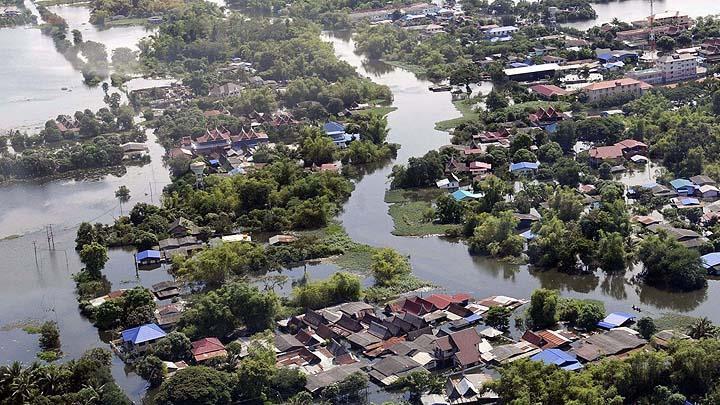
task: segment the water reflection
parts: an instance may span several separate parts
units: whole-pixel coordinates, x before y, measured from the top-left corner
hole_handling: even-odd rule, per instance
[[[596,12],[598,17],[594,20],[571,23],[562,25],[584,30],[593,26],[600,25],[611,22],[615,18],[627,22],[641,20],[647,18],[650,14],[650,2],[646,0],[611,0],[603,2],[594,2],[592,5]],[[692,17],[696,17],[716,14],[720,13],[720,4],[715,0],[695,0],[691,1],[683,0],[664,0],[655,2],[655,12],[658,13],[668,10],[679,10],[681,14],[686,14]]]

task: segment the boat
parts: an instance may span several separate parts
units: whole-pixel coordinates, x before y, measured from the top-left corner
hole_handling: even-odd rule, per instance
[[[450,91],[452,88],[452,86],[448,85],[431,85],[433,86],[429,86],[429,90],[435,92],[439,92]]]

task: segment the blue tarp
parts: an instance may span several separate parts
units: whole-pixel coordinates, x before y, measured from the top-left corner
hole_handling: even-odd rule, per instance
[[[472,315],[465,317],[464,320],[471,324],[477,322],[478,322],[483,318],[478,314],[472,314]]]
[[[530,359],[534,361],[541,361],[546,364],[551,365],[556,365],[561,368],[568,371],[577,370],[583,367],[574,355],[559,349],[548,349],[534,355]]]
[[[457,201],[462,201],[469,198],[472,199],[476,199],[482,197],[482,195],[480,194],[476,194],[469,192],[471,191],[463,190],[458,190],[452,193],[452,197]]]
[[[696,198],[682,198],[681,201],[682,205],[699,205],[700,203],[700,201]]]
[[[515,163],[510,165],[510,172],[518,171],[523,170],[537,170],[539,166],[539,164],[535,162],[518,162],[520,163]]]
[[[720,264],[720,252],[714,252],[702,256],[701,258],[703,263],[703,266],[707,269],[714,267]]]
[[[520,236],[527,240],[532,240],[536,238],[538,236],[531,231],[532,230],[528,230],[520,234]]]
[[[610,329],[622,326],[636,317],[631,314],[620,312],[613,312],[605,317],[602,321],[598,322],[598,326],[606,329]]]
[[[161,255],[160,251],[154,250],[146,250],[136,254],[136,261],[139,262],[149,259],[160,259]]]
[[[158,325],[151,323],[122,331],[122,338],[123,342],[130,342],[134,344],[138,344],[162,338],[166,336],[166,334]]]

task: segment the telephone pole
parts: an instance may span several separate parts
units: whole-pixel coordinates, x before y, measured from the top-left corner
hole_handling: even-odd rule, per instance
[[[48,246],[48,250],[54,251],[55,249],[54,236],[51,223],[45,227],[46,229],[46,234]]]

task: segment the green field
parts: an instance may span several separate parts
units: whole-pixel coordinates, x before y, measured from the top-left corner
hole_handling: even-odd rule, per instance
[[[453,101],[453,103],[463,116],[460,117],[438,122],[435,125],[435,129],[441,131],[448,131],[463,123],[475,120],[479,118],[478,113],[473,110],[473,105],[476,103],[471,99],[464,100]]]
[[[432,208],[432,201],[445,192],[442,190],[431,188],[429,189],[393,190],[386,191],[385,201],[390,204],[389,213],[393,220],[394,224],[393,234],[399,236],[413,236],[444,235],[447,230],[456,228],[458,225],[438,224],[428,220],[426,215]]]

